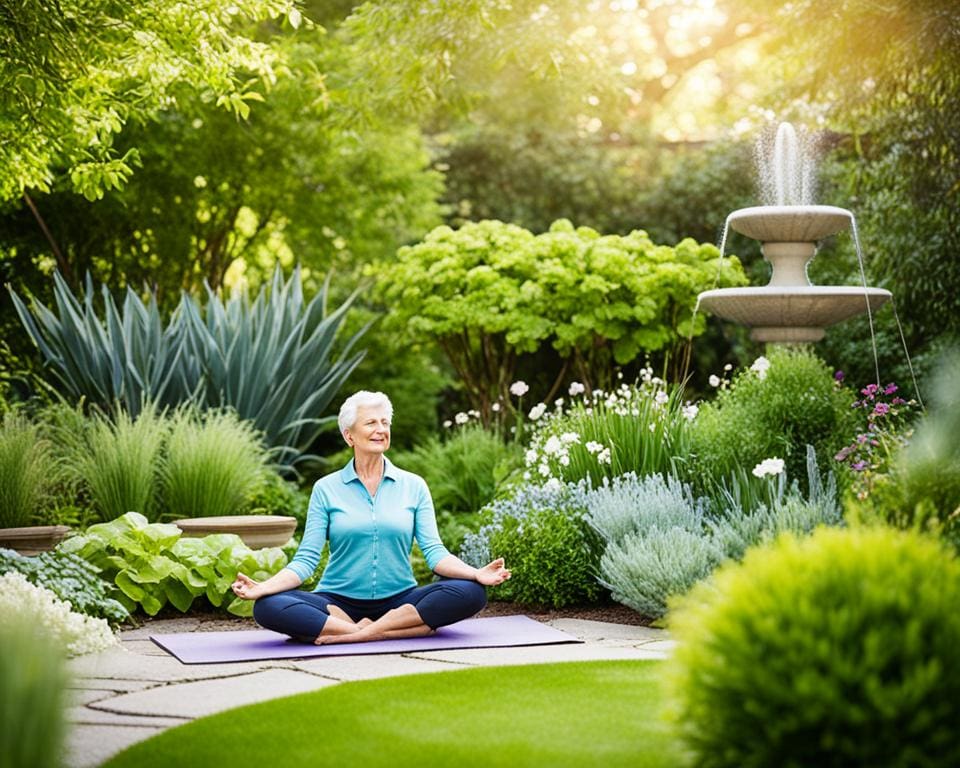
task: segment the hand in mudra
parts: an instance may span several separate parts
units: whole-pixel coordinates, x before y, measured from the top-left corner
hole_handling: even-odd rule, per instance
[[[261,584],[242,573],[238,573],[235,580],[231,586],[232,590],[239,598],[249,600],[255,600],[262,596]]]
[[[476,570],[476,581],[485,586],[495,586],[500,584],[511,577],[511,572],[505,566],[503,558],[498,558],[485,566]]]

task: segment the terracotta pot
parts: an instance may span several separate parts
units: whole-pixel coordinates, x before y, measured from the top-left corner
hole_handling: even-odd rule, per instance
[[[60,525],[52,526],[33,526],[13,528],[0,528],[0,547],[13,549],[23,555],[34,555],[54,549],[57,545],[71,530],[69,526]]]
[[[281,546],[289,540],[295,531],[297,523],[296,518],[289,516],[255,515],[237,515],[181,519],[173,521],[187,537],[200,537],[212,534],[229,533],[237,534],[252,549]]]

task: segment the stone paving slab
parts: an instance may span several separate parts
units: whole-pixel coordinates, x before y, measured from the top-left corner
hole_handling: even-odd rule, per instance
[[[426,652],[411,654],[414,658],[448,662],[471,666],[499,666],[601,660],[643,660],[664,658],[664,654],[660,652],[645,651],[641,648],[621,647],[594,645],[571,645],[532,646],[512,648],[483,648]]]
[[[309,691],[337,684],[337,681],[291,669],[268,669],[262,671],[221,679],[209,679],[171,685],[125,694],[94,704],[91,708],[123,714],[192,718],[204,716],[236,707]]]
[[[190,718],[185,717],[130,715],[100,710],[90,707],[72,707],[67,710],[67,722],[80,725],[138,726],[156,728],[166,728],[190,722]]]
[[[69,688],[75,690],[82,690],[86,689],[107,691],[115,693],[143,690],[161,684],[157,681],[145,680],[133,680],[92,677],[74,677],[69,680]]]
[[[622,625],[589,620],[562,618],[548,621],[550,625],[589,643],[636,646],[663,640],[665,635],[665,630],[644,626]]]
[[[125,748],[148,738],[162,731],[164,727],[114,726],[107,725],[70,726],[67,741],[67,752],[65,756],[65,765],[71,768],[95,768]]]
[[[284,661],[270,661],[207,665],[184,665],[174,657],[166,653],[159,656],[149,655],[129,651],[122,647],[108,649],[103,652],[73,659],[69,663],[69,671],[75,677],[90,677],[170,682],[234,676],[280,666],[288,666]]]
[[[452,670],[462,668],[460,664],[418,658],[405,655],[401,656],[382,654],[359,656],[322,657],[295,661],[294,666],[299,669],[328,678],[343,681],[363,680],[403,675]]]

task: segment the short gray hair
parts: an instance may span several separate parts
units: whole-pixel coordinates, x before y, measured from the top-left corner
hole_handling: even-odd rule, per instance
[[[359,407],[383,408],[386,412],[388,419],[392,421],[393,407],[391,402],[385,393],[361,390],[349,396],[343,403],[339,411],[338,424],[341,435],[348,429],[352,428],[356,423]]]

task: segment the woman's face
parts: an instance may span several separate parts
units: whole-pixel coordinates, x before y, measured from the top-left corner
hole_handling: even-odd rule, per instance
[[[356,453],[374,453],[383,454],[390,446],[390,421],[385,410],[379,407],[359,406],[355,424],[346,430],[347,441],[354,449]]]

